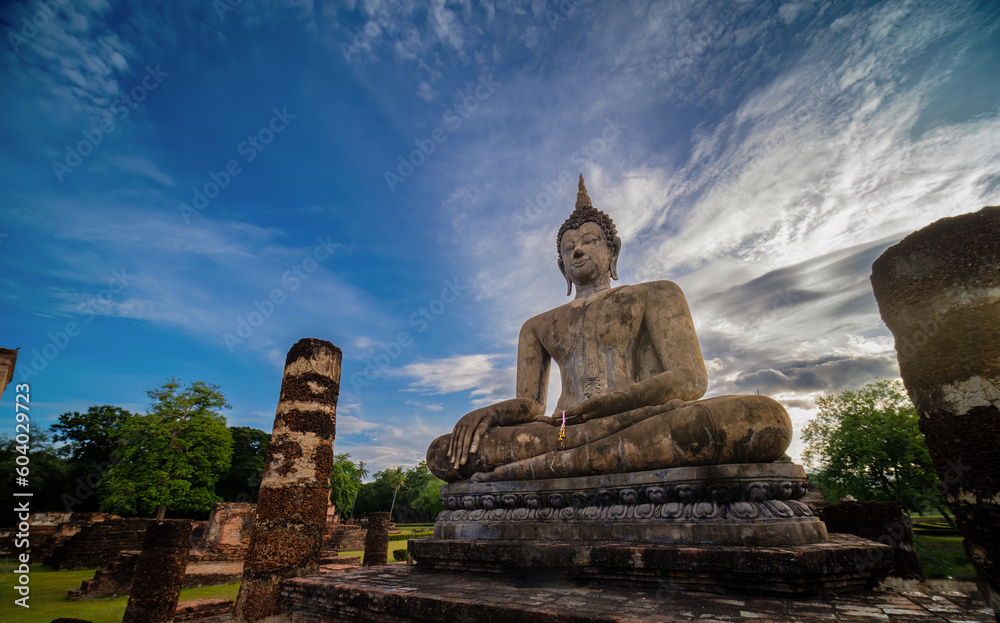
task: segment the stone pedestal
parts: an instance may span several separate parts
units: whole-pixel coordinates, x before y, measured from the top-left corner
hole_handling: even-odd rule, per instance
[[[539,578],[606,584],[668,586],[690,590],[760,594],[806,594],[854,590],[874,585],[892,566],[890,547],[846,535],[829,538],[825,526],[801,500],[808,488],[803,467],[790,463],[768,463],[685,467],[642,472],[559,479],[480,483],[460,482],[441,487],[445,510],[438,515],[434,538],[410,541],[408,550],[421,570],[506,575],[521,584]]]

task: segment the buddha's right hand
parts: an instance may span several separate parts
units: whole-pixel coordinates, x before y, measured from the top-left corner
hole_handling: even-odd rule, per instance
[[[482,435],[490,428],[496,425],[497,417],[495,406],[488,406],[471,412],[462,417],[455,426],[452,433],[447,455],[455,470],[466,463],[470,453],[476,453]]]
[[[475,410],[463,416],[455,426],[451,436],[447,457],[451,462],[455,470],[466,463],[470,454],[476,452],[483,434],[490,428],[498,426],[511,426],[532,421],[534,416],[544,411],[543,406],[533,399],[525,397],[520,397]]]

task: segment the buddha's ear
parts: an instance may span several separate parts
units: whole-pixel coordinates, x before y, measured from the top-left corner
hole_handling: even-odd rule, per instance
[[[612,251],[610,265],[610,273],[613,280],[618,280],[617,265],[618,258],[621,250],[622,244],[620,237],[616,236],[612,243]]]
[[[560,255],[557,261],[558,266],[567,284],[567,297],[572,293],[572,283],[568,276],[567,276],[563,260]]]

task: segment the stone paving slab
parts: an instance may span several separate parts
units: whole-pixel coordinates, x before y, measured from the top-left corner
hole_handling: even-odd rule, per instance
[[[959,591],[931,594],[914,591],[881,590],[811,599],[738,597],[660,589],[631,589],[550,583],[517,588],[511,580],[502,578],[426,572],[409,565],[389,565],[380,567],[333,570],[323,575],[286,580],[282,594],[294,603],[293,623],[392,623],[415,622],[454,623],[517,623],[537,621],[558,621],[562,623],[659,623],[688,621],[709,622],[716,621],[797,621],[803,623],[835,621],[953,623],[994,623],[995,617],[982,601]]]

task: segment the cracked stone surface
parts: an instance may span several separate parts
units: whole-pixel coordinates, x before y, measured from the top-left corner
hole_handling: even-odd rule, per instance
[[[557,584],[543,584],[517,588],[511,580],[502,578],[423,572],[409,565],[388,565],[383,567],[332,570],[327,574],[285,581],[283,595],[291,601],[293,623],[388,622],[428,621],[454,623],[557,621],[564,623],[612,623],[696,621],[796,621],[807,623],[826,621],[920,621],[928,623],[992,622],[996,619],[977,594],[956,591],[936,592],[881,590],[811,599],[741,597],[676,591],[664,588],[658,590]]]

